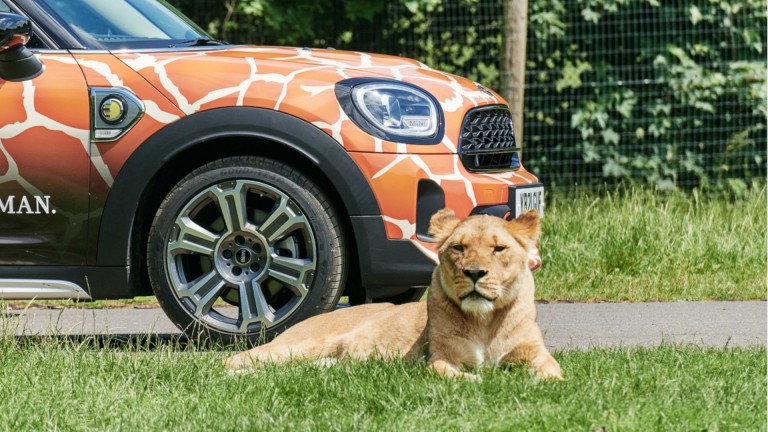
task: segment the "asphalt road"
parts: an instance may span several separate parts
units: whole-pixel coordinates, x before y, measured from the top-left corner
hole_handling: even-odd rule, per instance
[[[766,345],[767,333],[767,304],[764,300],[743,302],[612,303],[580,304],[538,304],[539,323],[545,335],[546,345],[555,350],[619,346],[652,346],[664,343],[686,343],[715,347]],[[119,335],[135,338],[174,338],[180,336],[180,332],[166,317],[161,309],[90,309],[68,308],[64,309],[43,309],[9,310],[0,319],[0,329],[17,335],[78,337]]]

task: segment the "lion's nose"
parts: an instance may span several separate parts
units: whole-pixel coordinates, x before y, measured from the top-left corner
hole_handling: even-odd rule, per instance
[[[463,271],[464,275],[470,279],[475,283],[480,279],[485,276],[488,272],[483,270],[475,269],[471,270],[465,270]]]

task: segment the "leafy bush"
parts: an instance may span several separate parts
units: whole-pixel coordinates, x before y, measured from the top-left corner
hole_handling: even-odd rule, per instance
[[[678,188],[727,189],[742,194],[752,180],[765,178],[766,132],[766,10],[764,2],[754,0],[666,2],[651,0],[533,0],[530,5],[526,100],[526,139],[529,144],[528,165],[556,185],[614,183],[623,179],[664,189]]]

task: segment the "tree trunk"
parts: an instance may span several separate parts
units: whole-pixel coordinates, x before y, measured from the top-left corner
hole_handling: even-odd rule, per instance
[[[503,79],[504,95],[510,106],[516,138],[519,145],[523,144],[523,120],[525,77],[526,45],[527,39],[527,28],[528,0],[505,0],[505,49]]]

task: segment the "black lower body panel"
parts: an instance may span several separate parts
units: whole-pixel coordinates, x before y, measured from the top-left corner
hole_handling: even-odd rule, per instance
[[[381,216],[357,216],[351,218],[359,253],[360,273],[361,281],[368,297],[374,299],[392,296],[402,293],[406,288],[429,286],[435,263],[422,253],[410,240],[392,240],[387,238],[384,228],[384,222]]]
[[[21,279],[63,281],[75,284],[91,296],[91,300],[106,299],[125,299],[134,297],[134,293],[129,284],[129,272],[128,267],[122,266],[111,267],[81,266],[0,266],[0,279]]]

